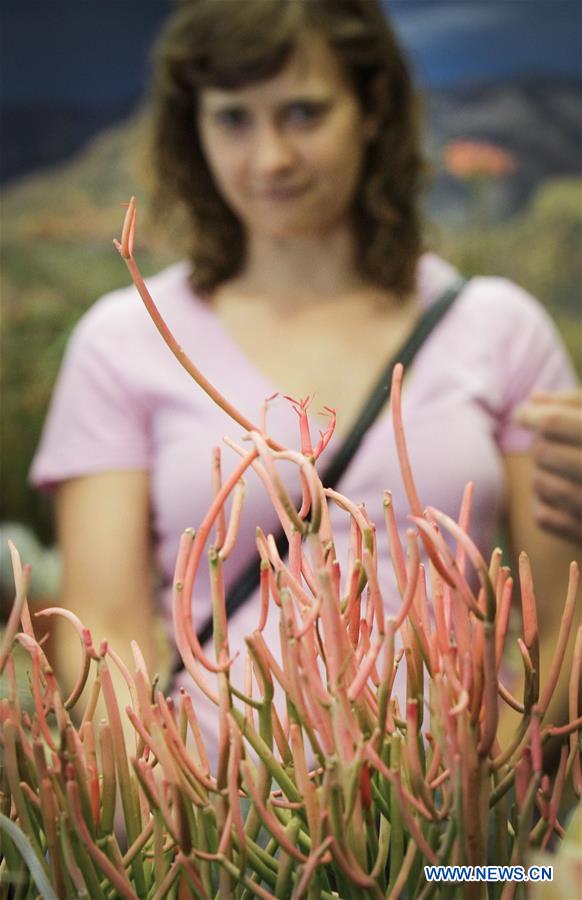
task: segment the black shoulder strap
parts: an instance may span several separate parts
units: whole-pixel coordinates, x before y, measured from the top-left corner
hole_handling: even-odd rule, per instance
[[[409,366],[417,352],[461,292],[466,283],[465,279],[459,279],[423,312],[411,334],[390,360],[370,394],[357,420],[339,449],[321,475],[322,480],[326,487],[335,487],[346,470],[358,449],[365,434],[389,399],[391,386],[392,372],[397,363],[401,362],[405,368]],[[260,581],[260,568],[254,558],[241,574],[229,591],[226,600],[227,616],[231,616],[248,598],[258,586]],[[212,636],[212,616],[209,616],[198,631],[198,639],[202,645]],[[276,536],[276,542],[279,553],[283,556],[287,553],[287,545],[285,533],[282,528]]]

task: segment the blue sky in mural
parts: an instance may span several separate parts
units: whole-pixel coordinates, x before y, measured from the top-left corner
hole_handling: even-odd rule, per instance
[[[170,5],[168,0],[0,0],[1,99],[4,103],[51,99],[97,102],[140,94],[147,67],[147,50]],[[479,81],[529,73],[562,75],[582,79],[582,0],[387,0],[399,34],[409,50],[420,82],[432,86],[445,86],[462,82]]]
[[[397,27],[403,41],[412,53],[420,81],[436,86],[471,80],[487,80],[528,73],[564,75],[582,79],[582,0],[394,0],[385,5],[394,12]]]

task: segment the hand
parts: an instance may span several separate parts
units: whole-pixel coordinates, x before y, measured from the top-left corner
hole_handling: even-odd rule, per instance
[[[530,451],[534,464],[533,487],[536,499],[534,512],[537,523],[545,530],[582,545],[582,388],[569,391],[552,393],[548,392],[535,392],[527,404],[516,411],[515,418],[518,423],[535,431],[537,435]]]

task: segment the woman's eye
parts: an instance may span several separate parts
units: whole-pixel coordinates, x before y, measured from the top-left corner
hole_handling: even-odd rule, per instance
[[[326,108],[325,104],[313,102],[297,102],[289,106],[286,112],[286,117],[289,122],[296,124],[309,124],[317,122],[323,115]]]
[[[214,113],[214,118],[215,122],[222,127],[229,129],[236,130],[244,128],[249,123],[249,117],[245,109],[237,107],[220,109]]]

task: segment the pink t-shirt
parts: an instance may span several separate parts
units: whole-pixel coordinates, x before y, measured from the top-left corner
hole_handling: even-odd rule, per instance
[[[109,470],[148,470],[151,474],[151,500],[156,551],[164,583],[160,602],[169,623],[170,588],[180,532],[198,526],[211,502],[211,451],[226,433],[238,441],[242,430],[208,399],[176,361],[157,333],[133,286],[103,296],[81,319],[71,337],[30,476],[33,484],[45,490],[66,479]],[[536,301],[516,285],[501,278],[473,278],[416,356],[402,399],[408,446],[421,502],[457,516],[464,486],[470,479],[476,485],[471,533],[485,555],[489,553],[506,504],[502,454],[527,452],[532,436],[512,421],[513,412],[535,389],[560,390],[575,383],[574,374],[552,321]],[[253,421],[258,421],[262,401],[279,389],[242,353],[209,306],[195,296],[188,283],[188,264],[179,262],[149,280],[149,287],[166,321],[186,351],[217,388]],[[377,524],[381,571],[387,607],[392,613],[399,605],[384,537],[382,495],[385,488],[391,489],[402,535],[406,531],[408,509],[399,472],[389,416],[386,409],[370,429],[338,489],[357,502],[364,502],[371,520]],[[278,523],[260,482],[250,472],[239,542],[224,571],[227,591],[253,554],[255,525],[274,532]],[[418,292],[424,307],[431,304],[459,274],[440,258],[427,253],[418,264]],[[269,406],[268,433],[287,446],[298,447],[297,416],[281,398]],[[231,623],[231,651],[257,626],[258,612],[256,595],[235,615]],[[193,597],[193,621],[198,628],[209,614],[208,575],[202,566]],[[346,560],[349,522],[334,506],[330,507],[338,560]],[[214,711],[203,703],[197,706],[208,734],[213,734]],[[276,615],[269,616],[267,640],[278,646]],[[228,472],[239,458],[224,446],[223,469]],[[335,405],[341,417],[341,397],[319,397],[319,404]],[[339,441],[337,437],[327,449],[328,459]],[[289,467],[281,474],[295,478]]]

